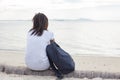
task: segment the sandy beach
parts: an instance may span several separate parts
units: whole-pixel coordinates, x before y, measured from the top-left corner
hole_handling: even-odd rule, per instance
[[[119,60],[120,62],[120,57],[111,57],[105,56],[89,55],[72,55],[73,58],[75,62],[76,66],[76,71],[88,71],[101,72],[105,72],[109,73],[107,72],[114,73],[120,73],[120,67]],[[11,51],[0,51],[0,64],[3,65],[8,65],[9,68],[9,66],[18,67],[26,67],[25,63],[24,62],[24,53],[20,53],[13,51],[15,52]],[[54,80],[57,78],[53,76],[42,76],[35,77],[35,76],[35,75],[28,76],[22,75],[15,75],[18,77],[15,77],[11,76],[13,77],[9,76],[13,74],[6,75],[8,74],[2,73],[1,74],[8,77],[9,77],[13,80],[12,78],[14,78],[14,80],[20,80],[16,78],[26,78],[22,80],[26,80],[27,78],[34,77],[35,80],[39,79],[42,80]],[[71,78],[73,77],[69,78],[71,80],[76,80],[79,78]],[[95,80],[101,80],[101,78],[92,78]],[[89,79],[85,78],[83,79],[87,80]],[[67,80],[67,78],[64,79]],[[6,80],[5,78],[4,80]]]
[[[112,72],[120,72],[120,66],[119,61],[120,63],[120,57],[111,57],[105,56],[89,55],[71,55],[73,58],[75,62],[76,66],[75,70],[76,68],[76,70],[89,71],[97,71]],[[12,52],[8,51],[0,51],[0,64],[2,64],[14,66],[24,66],[26,67],[24,60],[25,55],[23,54],[25,53],[21,53],[19,52],[20,53],[13,51],[15,52],[11,51]]]

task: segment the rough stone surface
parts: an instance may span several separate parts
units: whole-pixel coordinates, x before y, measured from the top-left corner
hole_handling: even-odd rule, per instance
[[[0,71],[8,74],[12,74],[25,75],[32,75],[47,76],[54,76],[54,72],[52,70],[38,71],[34,71],[27,68],[26,67],[22,67],[18,66],[19,67],[15,66],[3,65],[1,63],[0,67]],[[77,70],[73,72],[66,75],[64,76],[67,77],[82,78],[86,78],[91,79],[95,78],[110,79],[120,79],[120,73],[112,73],[104,72],[90,71],[79,71]]]

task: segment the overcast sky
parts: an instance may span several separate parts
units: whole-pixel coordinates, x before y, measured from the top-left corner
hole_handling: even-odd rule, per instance
[[[31,20],[35,13],[40,12],[45,13],[48,17],[50,19],[73,19],[86,18],[96,20],[120,20],[120,0],[0,0],[0,20]]]

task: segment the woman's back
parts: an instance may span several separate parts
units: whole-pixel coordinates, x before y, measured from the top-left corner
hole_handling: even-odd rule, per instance
[[[28,32],[27,38],[27,42],[26,55],[25,59],[26,63],[26,64],[30,69],[35,70],[43,70],[48,69],[50,65],[49,66],[49,62],[46,54],[46,47],[50,42],[51,39],[53,39],[53,33],[50,32],[46,30],[44,30],[42,35],[40,36],[35,35],[31,35],[32,31]]]

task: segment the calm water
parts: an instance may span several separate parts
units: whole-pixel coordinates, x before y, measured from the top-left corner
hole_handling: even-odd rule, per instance
[[[65,50],[71,54],[95,54],[110,55],[108,56],[115,55],[120,56],[120,22],[118,21],[114,22],[102,21],[91,22],[85,21],[87,22],[81,21],[50,21],[49,24],[49,30],[53,32],[54,33],[56,42]],[[32,22],[30,21],[0,21],[0,50],[7,51],[16,51],[23,52],[25,51],[26,41],[26,37],[27,31],[31,28],[32,24]]]

